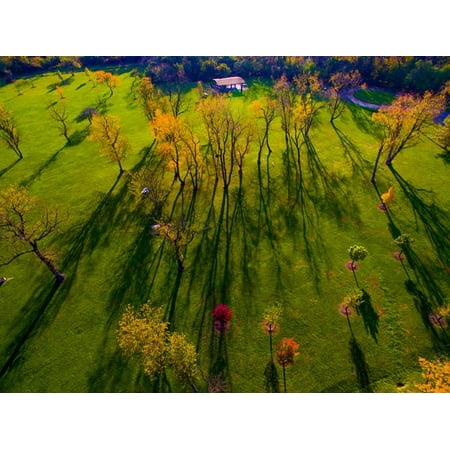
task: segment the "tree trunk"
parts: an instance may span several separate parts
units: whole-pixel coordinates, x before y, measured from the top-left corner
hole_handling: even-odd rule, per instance
[[[376,172],[378,167],[379,161],[383,150],[383,146],[380,146],[374,166],[374,167],[370,181],[372,182],[370,183],[375,183]]]
[[[283,366],[283,376],[284,388],[284,392],[287,393],[286,377],[285,368],[284,364]]]
[[[50,260],[42,254],[38,247],[36,243],[31,243],[34,252],[39,258],[49,269],[53,274],[55,277],[57,283],[61,282],[65,279],[65,275],[59,272]]]

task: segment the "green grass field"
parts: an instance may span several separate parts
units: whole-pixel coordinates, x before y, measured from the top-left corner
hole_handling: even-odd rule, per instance
[[[173,185],[164,215],[189,214],[198,232],[186,251],[185,271],[178,274],[175,257],[167,244],[149,234],[149,213],[132,195],[127,173],[117,181],[118,167],[98,152],[96,144],[86,139],[87,121],[76,121],[78,114],[108,91],[103,85],[93,89],[83,73],[76,73],[63,88],[64,100],[53,89],[59,78],[53,73],[36,78],[34,89],[28,86],[20,97],[12,84],[0,87],[0,103],[14,112],[22,135],[23,159],[16,164],[14,153],[0,147],[0,191],[13,183],[24,185],[45,204],[57,207],[66,218],[61,230],[46,243],[60,255],[57,263],[67,278],[58,288],[54,286],[52,275],[33,255],[26,255],[1,270],[0,276],[15,277],[0,288],[0,392],[190,392],[169,372],[156,383],[149,381],[136,361],[122,355],[115,339],[116,326],[127,304],[140,305],[148,300],[154,305],[163,305],[174,330],[185,333],[197,348],[202,376],[196,381],[200,391],[207,392],[207,379],[219,364],[223,372],[227,392],[265,392],[264,370],[269,359],[269,340],[262,328],[262,315],[268,304],[281,302],[283,313],[275,343],[283,337],[292,337],[301,345],[294,365],[286,370],[288,392],[397,392],[420,380],[418,356],[430,358],[447,350],[446,335],[428,322],[429,309],[449,298],[450,234],[449,220],[450,198],[446,184],[449,169],[432,142],[425,139],[399,156],[392,171],[382,164],[376,181],[380,193],[394,185],[396,196],[388,214],[378,209],[379,197],[369,179],[377,148],[377,134],[367,110],[350,105],[332,127],[326,105],[322,108],[311,132],[312,147],[302,153],[303,176],[299,181],[288,168],[284,154],[284,137],[277,118],[271,138],[273,153],[258,169],[256,147],[246,157],[242,189],[235,181],[226,197],[221,187],[205,181],[195,198]],[[121,83],[107,103],[107,112],[118,116],[132,148],[124,164],[128,172],[157,163],[154,140],[145,116],[131,92],[132,78],[128,72],[120,74]],[[337,309],[344,296],[356,283],[345,265],[350,245],[363,245],[370,251],[357,273],[358,281],[367,294],[364,308],[350,319],[351,327]],[[66,146],[47,110],[49,103],[65,102],[77,141]],[[392,235],[396,229],[415,237],[414,253],[403,266],[391,256],[396,250]],[[231,326],[220,343],[210,314],[217,303],[227,303],[233,310]],[[264,85],[254,82],[245,95],[232,98],[234,108],[242,110],[265,91]],[[410,294],[404,286],[409,276],[417,290]],[[186,114],[196,118],[192,108]],[[195,131],[202,136],[200,125]]]
[[[366,102],[371,104],[380,105],[390,104],[394,98],[393,94],[388,92],[376,90],[366,89],[362,89],[355,91],[354,96],[361,101]]]

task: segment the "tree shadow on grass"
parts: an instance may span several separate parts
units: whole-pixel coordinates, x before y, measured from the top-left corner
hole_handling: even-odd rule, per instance
[[[425,231],[430,241],[434,247],[440,261],[446,267],[450,266],[450,226],[449,228],[450,219],[449,214],[437,205],[431,197],[431,192],[416,188],[405,180],[392,166],[388,166],[411,205],[415,216],[420,218]]]
[[[409,279],[405,281],[405,288],[412,298],[413,298],[414,304],[421,317],[424,326],[430,334],[434,347],[436,351],[443,351],[450,343],[447,335],[440,336],[433,325],[430,320],[430,315],[434,309],[434,305],[412,280]]]
[[[214,330],[211,336],[210,357],[211,355],[211,362],[208,380],[219,379],[221,382],[221,392],[232,392],[232,385],[228,362],[228,356],[226,338],[225,333],[220,333],[218,337],[214,334]]]
[[[338,137],[344,150],[344,156],[349,159],[352,165],[353,174],[359,174],[362,178],[367,179],[368,175],[368,170],[371,166],[371,163],[362,157],[361,153],[355,144],[351,141],[349,137],[332,122],[332,126]]]
[[[264,373],[264,388],[267,393],[280,393],[280,385],[278,371],[273,359],[272,357],[268,362],[265,368]]]
[[[14,338],[7,348],[6,352],[8,355],[6,359],[2,364],[0,371],[0,380],[11,369],[20,358],[21,353],[27,341],[42,327],[47,326],[52,322],[64,300],[64,296],[55,296],[61,283],[56,283],[50,284],[46,284],[32,295],[26,304],[21,310],[21,315],[10,325],[9,334],[14,336]],[[51,301],[56,297],[56,301]]]
[[[378,337],[379,320],[379,316],[373,307],[371,302],[371,298],[369,294],[363,289],[363,297],[361,305],[357,307],[357,312],[361,315],[363,320],[364,326],[368,334],[378,343],[377,335]]]
[[[21,183],[22,185],[26,187],[30,187],[33,182],[42,175],[43,172],[55,163],[59,155],[59,154],[68,146],[64,145],[49,158],[32,174]]]
[[[371,135],[377,138],[381,138],[380,130],[375,126],[371,118],[373,112],[365,109],[359,106],[347,102],[348,109],[351,113],[354,121],[360,130],[367,134]]]
[[[366,361],[364,353],[360,345],[352,333],[349,343],[349,348],[351,360],[354,366],[356,374],[358,384],[361,391],[366,393],[373,392],[370,386],[369,367]]]
[[[21,159],[16,159],[16,160],[12,162],[9,166],[5,168],[0,171],[0,177],[2,176],[14,167],[20,160]]]

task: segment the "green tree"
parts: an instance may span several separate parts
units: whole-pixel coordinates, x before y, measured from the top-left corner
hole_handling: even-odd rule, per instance
[[[282,310],[280,304],[275,304],[270,306],[264,311],[263,318],[263,328],[269,335],[270,354],[272,357],[272,335],[278,332],[280,328],[279,323],[281,315]]]
[[[400,246],[399,258],[401,258],[401,256],[404,252],[406,250],[410,248],[411,244],[413,244],[415,240],[408,234],[400,234],[395,240],[394,238],[394,242],[399,248]]]
[[[15,120],[13,118],[11,112],[6,110],[3,105],[0,104],[0,139],[4,141],[9,148],[14,151],[20,160],[23,156],[22,152],[19,147],[20,137]]]
[[[29,253],[33,253],[45,264],[55,277],[58,283],[62,281],[65,277],[55,266],[54,262],[55,258],[55,254],[49,251],[45,251],[41,249],[41,242],[57,229],[60,222],[59,215],[57,210],[51,211],[39,205],[36,198],[32,197],[25,188],[12,185],[1,193],[0,196],[0,239],[5,242],[7,250],[12,256],[7,259],[0,262],[0,266],[7,265],[19,257]]]
[[[365,247],[358,245],[352,245],[348,250],[349,256],[351,259],[350,264],[349,262],[348,267],[352,270],[357,287],[359,288],[359,284],[357,279],[356,276],[355,270],[357,269],[357,261],[361,261],[365,259],[368,254],[368,252]]]

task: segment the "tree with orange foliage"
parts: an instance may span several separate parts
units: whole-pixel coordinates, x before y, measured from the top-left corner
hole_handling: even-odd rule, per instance
[[[386,155],[385,164],[391,165],[396,156],[404,149],[415,144],[419,138],[427,121],[429,121],[436,117],[442,111],[445,106],[445,96],[442,94],[434,94],[430,92],[426,92],[422,97],[416,95],[408,94],[397,96],[394,100],[391,105],[381,107],[378,112],[374,113],[372,116],[373,121],[381,126],[383,134],[378,151],[371,179],[372,184],[374,182],[379,161],[382,154]]]
[[[275,356],[278,363],[283,369],[284,390],[285,394],[287,392],[286,381],[286,375],[285,371],[286,367],[292,366],[294,363],[294,357],[298,356],[297,349],[299,348],[299,344],[292,338],[283,338],[276,346]]]
[[[429,393],[450,393],[450,362],[446,357],[435,361],[428,361],[427,359],[420,357],[419,359],[419,363],[422,370],[422,376],[425,380],[425,383],[415,385],[420,392]]]
[[[99,151],[109,157],[113,162],[117,162],[119,167],[119,177],[123,174],[124,170],[122,165],[122,161],[126,156],[129,146],[127,139],[122,135],[118,117],[110,115],[99,115],[97,114],[92,117],[89,140],[96,142],[100,145]]]
[[[184,186],[188,177],[190,178],[194,191],[198,191],[201,174],[202,164],[202,158],[199,149],[199,141],[193,133],[192,128],[183,120],[169,113],[162,113],[157,111],[154,118],[150,123],[157,141],[157,151],[167,163],[168,167],[173,168],[174,172],[174,179],[176,179]]]
[[[109,88],[110,92],[109,98],[111,98],[113,94],[113,89],[119,85],[120,83],[120,79],[118,75],[113,75],[112,73],[101,70],[94,72],[97,81],[100,85],[104,83]]]
[[[60,86],[56,86],[55,89],[60,96],[60,99],[64,99],[66,97],[64,97],[62,88]]]

